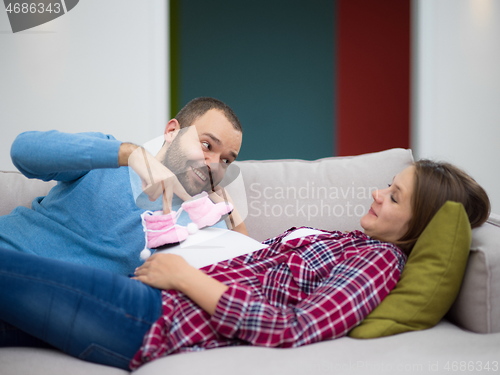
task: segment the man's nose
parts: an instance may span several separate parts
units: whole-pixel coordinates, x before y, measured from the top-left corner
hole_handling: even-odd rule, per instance
[[[224,172],[220,158],[220,155],[219,155],[215,153],[206,153],[205,156],[205,164],[209,166],[211,172],[215,178],[215,180],[219,180],[221,179]]]
[[[220,155],[216,153],[212,152],[206,152],[204,156],[205,156],[205,164],[209,165],[210,167],[211,168],[216,169],[220,168]]]
[[[212,163],[218,159],[218,157],[217,153],[212,151],[213,150],[208,150],[204,152],[204,155],[205,161],[207,164]]]

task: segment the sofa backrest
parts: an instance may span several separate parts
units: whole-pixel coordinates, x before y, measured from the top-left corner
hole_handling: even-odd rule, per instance
[[[349,157],[331,157],[312,161],[290,160],[242,161],[235,164],[240,168],[246,194],[246,205],[236,202],[242,216],[246,216],[245,222],[250,235],[260,241],[274,236],[291,227],[306,226],[330,230],[349,230],[360,229],[359,220],[368,210],[373,200],[371,195],[374,190],[387,187],[392,181],[396,174],[412,163],[413,159],[411,151],[404,149],[393,149],[385,151]],[[229,192],[233,198],[234,190]]]
[[[15,171],[0,171],[0,215],[4,215],[10,213],[15,207],[20,206],[31,207],[32,200],[39,196],[45,196],[48,192],[56,183],[52,181],[46,182],[34,179],[29,179],[20,173]]]

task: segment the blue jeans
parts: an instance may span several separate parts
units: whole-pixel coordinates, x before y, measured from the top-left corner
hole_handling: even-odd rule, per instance
[[[141,345],[145,334],[162,313],[160,291],[134,280],[122,276],[88,267],[13,251],[0,249],[0,346],[49,346],[57,348],[70,355],[91,362],[127,369],[130,361]]]

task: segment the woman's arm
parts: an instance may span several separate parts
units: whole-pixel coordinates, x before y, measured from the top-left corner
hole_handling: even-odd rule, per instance
[[[138,280],[146,284],[159,289],[172,289],[177,290],[183,293],[191,299],[209,314],[213,315],[221,295],[229,288],[223,284],[190,265],[180,256],[172,254],[153,254],[140,268],[139,266],[136,270],[134,279]]]
[[[227,338],[240,339],[257,346],[278,347],[294,347],[343,336],[366,317],[382,300],[396,284],[399,278],[398,259],[390,249],[369,249],[365,252],[352,257],[336,266],[328,278],[324,280],[309,294],[295,303],[288,303],[284,306],[280,305],[280,298],[273,298],[273,294],[279,295],[286,287],[275,280],[268,280],[268,286],[264,295],[255,292],[250,288],[237,284],[232,284],[220,299],[215,312],[210,319],[212,327]]]

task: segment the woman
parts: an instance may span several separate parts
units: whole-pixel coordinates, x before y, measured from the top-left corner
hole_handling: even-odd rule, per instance
[[[122,368],[136,368],[146,362],[169,354],[232,345],[254,345],[278,347],[293,347],[343,336],[377,306],[396,284],[406,259],[402,249],[408,254],[428,222],[448,199],[463,203],[473,227],[483,224],[489,213],[489,200],[483,189],[465,173],[448,164],[420,161],[400,172],[386,189],[375,191],[369,212],[360,220],[365,233],[357,231],[349,233],[319,231],[303,228],[290,230],[266,242],[269,246],[259,251],[197,270],[190,266],[179,256],[157,253],[136,270],[133,280],[89,268],[13,252],[1,250],[0,292],[0,319],[4,324],[0,345],[51,345],[71,355],[90,361]]]

